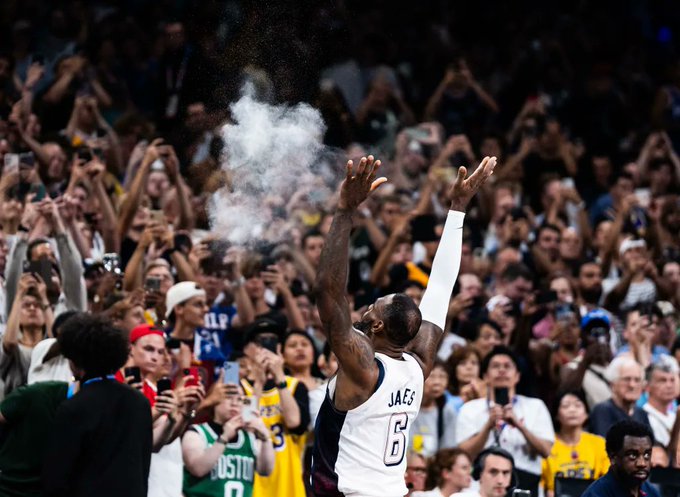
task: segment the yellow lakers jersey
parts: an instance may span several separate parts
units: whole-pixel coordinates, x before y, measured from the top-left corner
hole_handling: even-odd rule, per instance
[[[263,392],[259,402],[260,412],[263,421],[270,431],[275,453],[275,463],[274,470],[270,476],[264,478],[256,473],[253,492],[253,497],[305,497],[306,494],[302,476],[303,472],[302,460],[306,441],[306,434],[298,435],[289,433],[285,426],[280,404],[279,391],[275,388]],[[297,387],[299,380],[286,376],[287,387],[293,392]],[[253,388],[246,380],[242,380],[242,385],[247,396],[253,396]]]

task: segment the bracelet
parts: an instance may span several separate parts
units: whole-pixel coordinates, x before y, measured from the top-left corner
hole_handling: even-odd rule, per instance
[[[242,287],[245,284],[246,280],[244,276],[240,276],[239,278],[232,282],[231,283],[231,284],[234,289],[238,289]]]
[[[287,388],[287,383],[285,380],[281,382],[276,384],[276,388],[280,390],[283,389]]]
[[[216,442],[223,443],[221,444],[227,445],[228,443],[228,441],[226,441],[222,438],[221,434],[216,440]]]

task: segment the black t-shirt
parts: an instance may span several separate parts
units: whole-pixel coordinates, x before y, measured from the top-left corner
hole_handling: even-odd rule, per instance
[[[122,497],[146,497],[148,488],[148,478],[152,445],[152,422],[150,404],[143,395],[129,386],[113,380],[105,379],[84,385],[79,393],[62,403],[56,414],[53,433],[49,440],[43,470],[44,497]]]

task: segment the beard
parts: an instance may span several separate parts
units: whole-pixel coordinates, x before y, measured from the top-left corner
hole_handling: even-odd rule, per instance
[[[596,286],[588,289],[580,289],[581,296],[586,303],[593,304],[598,304],[602,295],[603,290],[601,284]]]
[[[367,321],[358,321],[353,323],[353,327],[358,330],[365,334],[366,336],[370,338],[372,334],[371,331],[371,323]]]

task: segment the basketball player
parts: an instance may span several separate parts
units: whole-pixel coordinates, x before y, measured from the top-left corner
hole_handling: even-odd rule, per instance
[[[403,293],[379,298],[363,316],[360,322],[352,324],[346,293],[350,235],[354,213],[371,191],[387,180],[375,177],[381,162],[370,156],[362,159],[354,171],[352,161],[347,163],[347,176],[342,184],[336,212],[323,251],[316,283],[317,304],[325,332],[339,363],[337,375],[329,382],[327,393],[317,418],[312,468],[312,486],[316,497],[337,496],[368,497],[401,497],[407,493],[404,478],[409,429],[420,408],[424,379],[430,374],[445,323],[450,298],[460,265],[463,221],[466,205],[494,171],[497,159],[486,157],[468,179],[465,167],[459,168],[458,175],[449,192],[451,207],[432,267],[429,282],[419,308]]]

